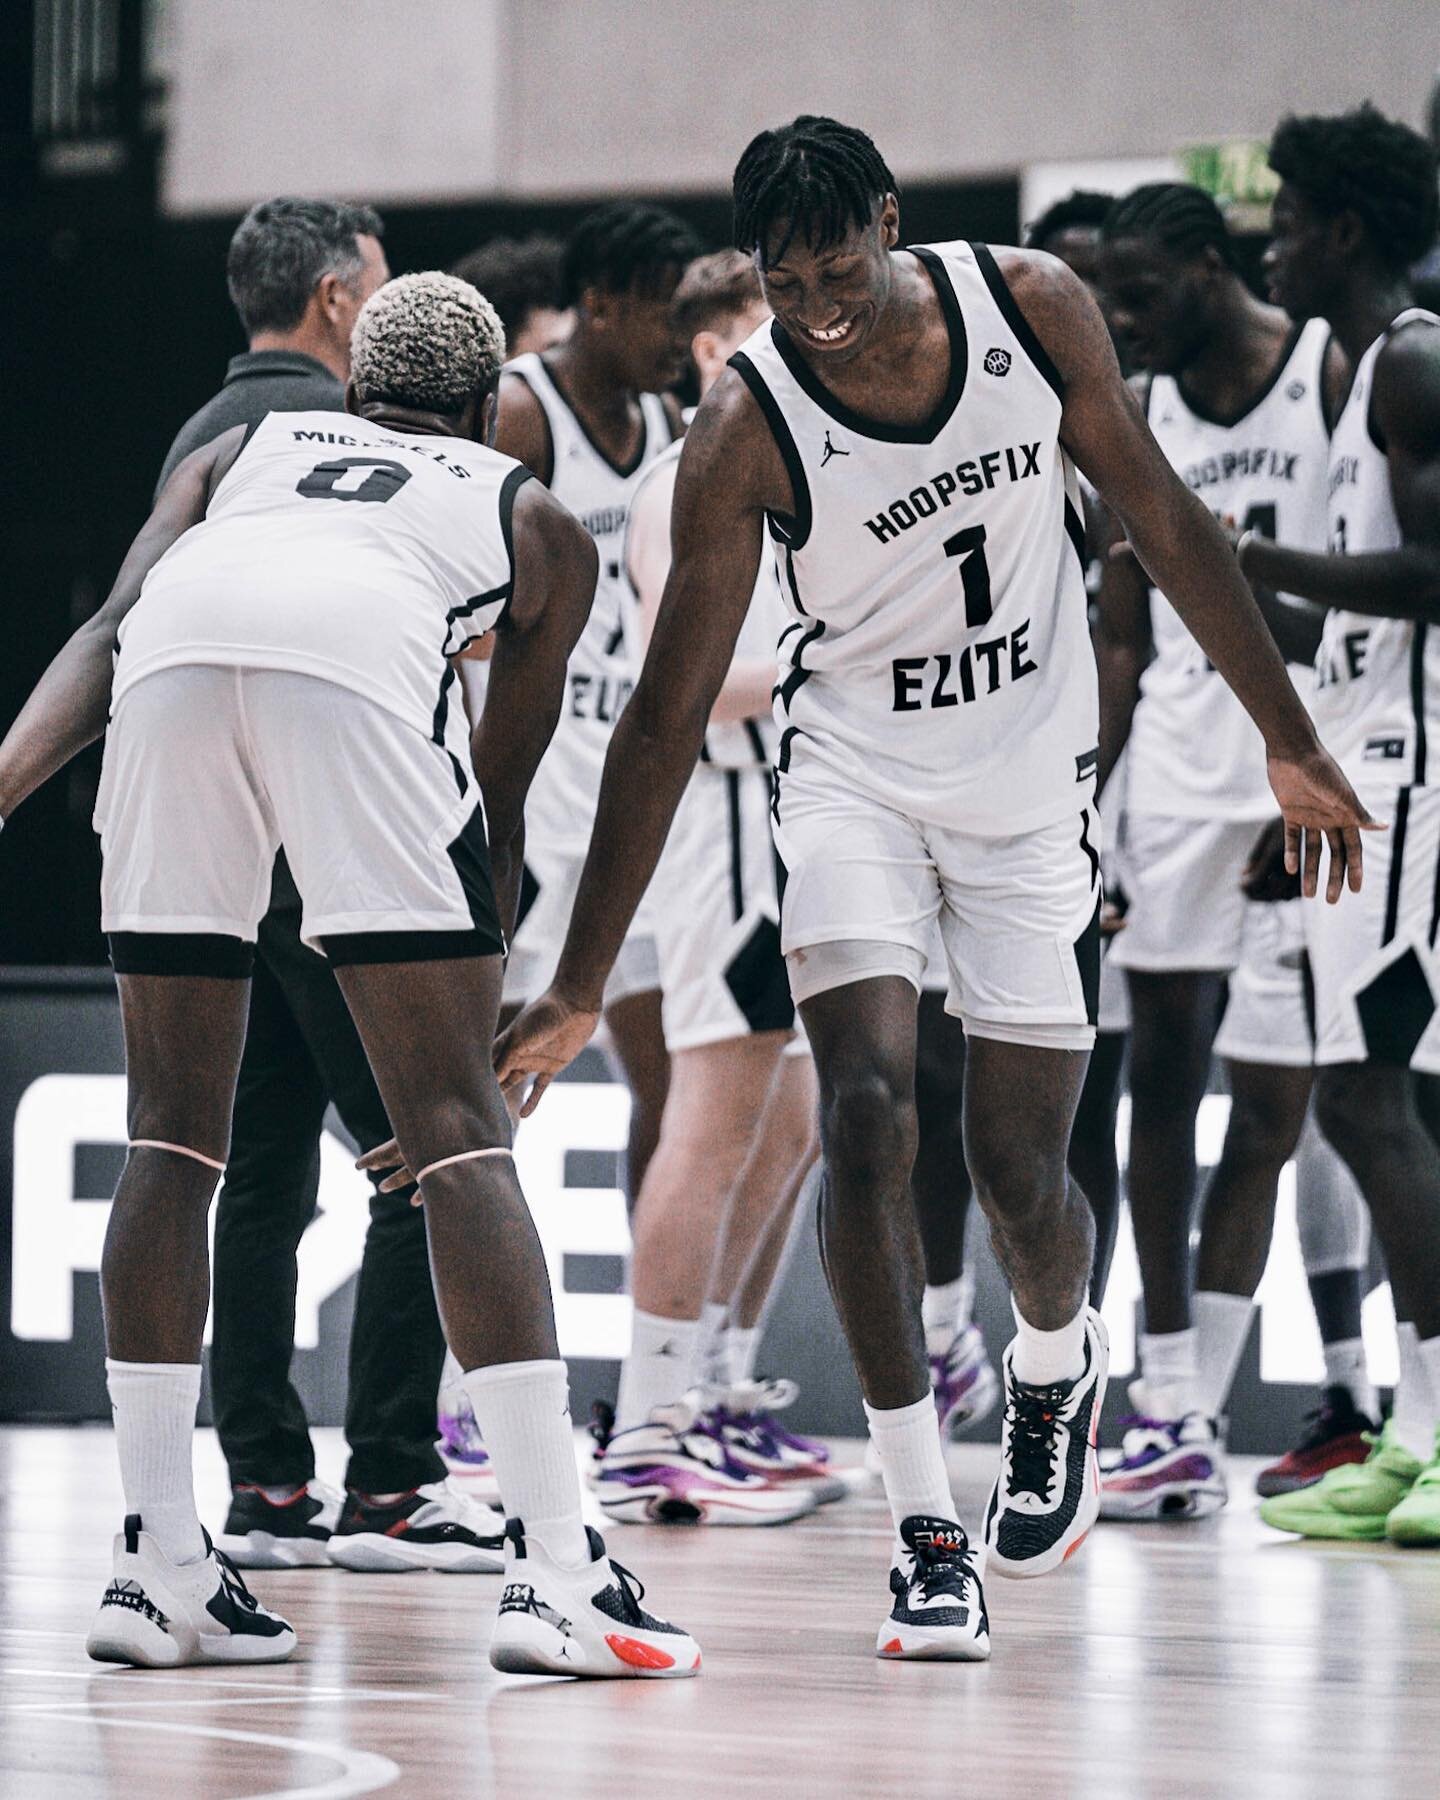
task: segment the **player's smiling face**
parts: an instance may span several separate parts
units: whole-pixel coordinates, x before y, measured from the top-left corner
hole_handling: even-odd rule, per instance
[[[850,360],[862,349],[888,299],[893,279],[889,251],[898,240],[898,203],[889,195],[867,227],[850,229],[840,238],[822,245],[811,244],[800,229],[785,243],[790,227],[771,233],[771,243],[781,251],[771,262],[757,255],[757,268],[768,305],[789,337],[810,355],[828,360]]]

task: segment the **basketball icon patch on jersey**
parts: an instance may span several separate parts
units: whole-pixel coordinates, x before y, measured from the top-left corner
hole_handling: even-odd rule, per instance
[[[988,374],[997,377],[1005,377],[1011,368],[1012,360],[1011,354],[1003,348],[995,347],[988,350],[983,361],[983,367]]]

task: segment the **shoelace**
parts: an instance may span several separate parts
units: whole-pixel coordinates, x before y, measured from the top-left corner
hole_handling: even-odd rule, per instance
[[[644,1586],[634,1574],[612,1558],[609,1562],[610,1569],[615,1576],[623,1598],[627,1622],[636,1625],[643,1624],[647,1617],[640,1603],[645,1593]]]
[[[914,1550],[915,1568],[914,1584],[918,1586],[921,1597],[928,1602],[944,1595],[964,1597],[966,1580],[979,1580],[970,1551],[948,1549],[933,1545],[917,1545]]]
[[[259,1611],[259,1601],[248,1589],[240,1572],[229,1556],[225,1552],[215,1549],[213,1554],[221,1572],[222,1582],[229,1598],[242,1609],[252,1613]]]
[[[1059,1410],[1068,1396],[1066,1387],[1028,1387],[1017,1382],[1006,1409],[1010,1432],[1010,1493],[1031,1492],[1043,1501],[1048,1495],[1053,1477],[1053,1456]]]

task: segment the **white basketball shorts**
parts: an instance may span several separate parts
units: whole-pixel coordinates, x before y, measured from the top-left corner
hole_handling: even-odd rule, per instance
[[[1239,962],[1246,904],[1240,882],[1264,821],[1199,820],[1127,811],[1119,877],[1129,901],[1124,930],[1118,934],[1111,956],[1116,968],[1145,972],[1193,971],[1229,973]]]
[[[563,948],[585,858],[584,850],[557,850],[527,836],[517,920],[505,973],[503,994],[504,1004],[523,1004],[539,997],[551,983]],[[607,1007],[661,985],[649,895],[642,902],[605,986],[604,1003]]]
[[[920,991],[933,925],[938,918],[948,971],[947,1011],[961,1018],[968,1034],[1051,1048],[1086,1049],[1094,1045],[1099,983],[1100,819],[1090,804],[1055,823],[1006,839],[930,826],[830,782],[792,772],[784,777],[774,833],[784,870],[782,941],[796,1003],[858,977],[855,963],[825,946],[866,946],[884,954],[862,973],[901,975]]]
[[[1415,787],[1362,798],[1388,831],[1364,834],[1364,884],[1358,895],[1346,889],[1333,907],[1320,896],[1301,902],[1304,934],[1314,990],[1317,1065],[1370,1061],[1409,1067],[1425,1074],[1440,1074],[1440,962],[1435,947],[1440,921],[1440,789]]]
[[[407,961],[503,953],[478,784],[452,753],[382,706],[332,682],[287,671],[194,665],[156,671],[125,692],[109,724],[95,815],[103,853],[102,924],[122,973],[248,974],[259,922],[268,908],[275,852],[283,844],[303,901],[302,938],[336,963]]]
[[[1228,1060],[1278,1067],[1310,1067],[1315,1058],[1315,1041],[1306,980],[1302,902],[1298,899],[1276,903],[1245,902],[1240,959],[1229,978],[1228,1002],[1214,1045],[1215,1054]]]

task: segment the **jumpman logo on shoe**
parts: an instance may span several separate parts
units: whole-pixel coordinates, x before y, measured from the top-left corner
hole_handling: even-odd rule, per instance
[[[675,1339],[667,1339],[657,1350],[655,1354],[660,1357],[671,1358],[678,1356],[679,1352]]]
[[[827,429],[823,447],[821,467],[823,469],[832,457],[841,456],[847,456],[851,454],[848,450],[835,446],[832,441],[831,435]]]

